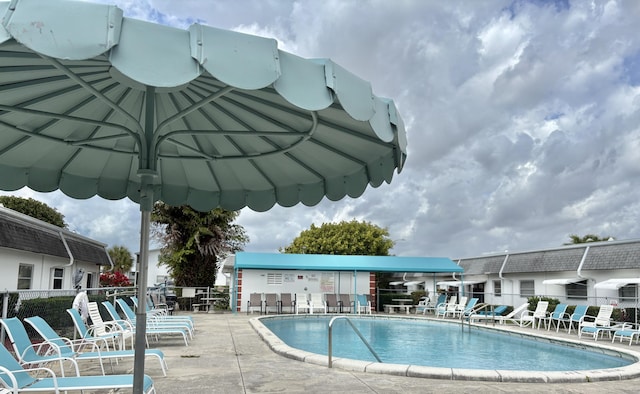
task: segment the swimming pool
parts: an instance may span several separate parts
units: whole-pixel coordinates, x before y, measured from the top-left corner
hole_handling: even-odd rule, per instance
[[[360,368],[374,372],[387,369],[410,376],[418,376],[468,379],[470,375],[480,380],[517,381],[573,381],[584,381],[611,375],[610,379],[620,379],[621,374],[638,375],[637,358],[624,352],[577,343],[564,346],[555,341],[518,334],[506,334],[497,330],[477,327],[461,329],[459,323],[415,318],[359,317],[348,317],[371,344],[384,364],[377,363],[375,359],[346,322],[338,320],[334,323],[333,353],[334,365],[348,365],[348,369]],[[292,351],[288,350],[280,353],[287,356],[321,364],[326,363],[328,342],[327,333],[329,320],[334,316],[321,315],[311,316],[297,316],[260,318],[260,322],[284,343],[269,344],[276,352],[283,344],[307,354],[292,356]],[[274,339],[263,336],[268,342]]]

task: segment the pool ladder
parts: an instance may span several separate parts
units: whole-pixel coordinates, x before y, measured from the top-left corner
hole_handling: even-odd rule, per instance
[[[378,362],[382,362],[379,356],[360,332],[357,328],[347,316],[336,316],[331,319],[329,323],[328,330],[328,367],[332,369],[332,331],[333,325],[336,320],[343,319],[350,325],[376,359]]]

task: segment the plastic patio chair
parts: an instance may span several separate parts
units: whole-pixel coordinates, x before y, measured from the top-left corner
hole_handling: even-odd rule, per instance
[[[50,345],[54,346],[59,354],[66,355],[74,357],[78,360],[83,359],[98,359],[102,366],[102,360],[107,359],[111,361],[121,358],[132,358],[136,355],[133,350],[98,351],[95,343],[87,342],[83,340],[73,341],[64,337],[60,337],[44,319],[38,316],[34,316],[29,318],[25,318],[25,321],[34,328],[37,333]],[[157,358],[159,362],[164,376],[166,376],[166,364],[163,351],[156,349],[147,349],[144,356]],[[92,346],[90,352],[82,352],[83,348],[88,345]]]
[[[259,293],[251,293],[250,296],[249,300],[247,302],[247,314],[252,313],[255,308],[258,308],[261,315],[263,312],[263,306],[262,295]]]
[[[567,322],[568,324],[568,329],[567,333],[570,334],[572,329],[575,323],[576,329],[579,328],[579,324],[583,317],[584,316],[585,316],[588,309],[588,305],[577,305],[574,310],[574,311],[570,316]]]
[[[182,335],[186,347],[188,345],[188,340],[192,335],[188,325],[184,324],[178,325],[172,324],[160,324],[154,321],[154,319],[147,319],[145,335],[148,339],[149,334],[156,338],[166,335]],[[120,309],[124,314],[127,323],[131,330],[136,331],[136,317],[134,313],[125,301],[121,299],[117,299],[116,302]],[[102,303],[113,317],[113,310],[109,310],[113,305],[106,301]]]
[[[584,315],[579,323],[578,336],[580,338],[584,335],[592,335],[597,342],[598,337],[605,332],[610,332],[611,322],[611,317],[613,310],[613,305],[601,305],[599,310],[597,316]]]
[[[557,304],[553,312],[546,319],[548,324],[547,326],[547,330],[550,330],[555,321],[556,328],[556,332],[559,332],[559,327],[561,323],[566,327],[566,323],[570,317],[566,312],[568,305],[560,303],[561,304]]]
[[[548,301],[539,301],[534,311],[525,310],[521,315],[519,323],[520,327],[524,327],[530,324],[534,329],[537,321],[538,329],[542,321],[546,319],[547,315]]]
[[[338,312],[340,311],[340,307],[338,299],[338,295],[334,293],[327,293],[326,295],[325,293],[325,298],[327,310],[327,312]]]
[[[284,308],[288,308],[289,309],[289,313],[294,313],[295,305],[294,301],[293,301],[291,293],[281,293],[280,296],[280,313],[284,313]]]
[[[369,299],[367,294],[358,294],[356,298],[357,307],[356,310],[358,314],[363,313],[368,314],[372,314],[371,302]]]
[[[295,298],[295,314],[299,314],[302,309],[302,311],[311,312],[311,310],[307,295],[306,293],[296,293]]]
[[[638,344],[640,340],[640,325],[635,324],[631,323],[624,323],[621,328],[615,331],[612,340],[612,344],[617,338],[622,343],[624,339],[629,339],[629,345],[630,347],[635,337],[636,340],[636,344]]]
[[[122,336],[120,332],[118,331],[100,336],[94,334],[93,328],[88,328],[77,309],[71,308],[66,310],[71,317],[75,328],[80,338],[86,341],[98,343],[104,346],[105,350],[110,350],[110,342],[114,349],[119,348],[124,351],[125,345],[124,347],[125,342],[121,340]]]
[[[68,391],[77,391],[81,390],[92,391],[115,389],[133,389],[133,375],[82,376],[77,373],[72,377],[58,377],[53,370],[46,368],[37,368],[25,369],[11,354],[5,347],[0,345],[0,379],[3,385],[14,393],[32,392],[57,393]],[[146,394],[156,393],[152,380],[148,375],[144,375],[143,389]],[[30,373],[36,373],[47,377],[34,377]]]

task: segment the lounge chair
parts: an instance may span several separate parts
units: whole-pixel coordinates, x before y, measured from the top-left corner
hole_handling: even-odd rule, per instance
[[[307,295],[306,293],[296,293],[295,298],[295,313],[298,314],[302,311],[311,312],[310,306]]]
[[[334,293],[328,293],[326,294],[325,295],[325,300],[327,308],[327,312],[339,312],[340,310],[340,305],[338,299],[338,295]]]
[[[524,303],[514,309],[508,314],[504,316],[497,316],[493,319],[501,324],[505,324],[509,322],[516,324],[520,324],[520,320],[519,315],[525,312],[529,305],[529,303]]]
[[[310,313],[314,313],[314,311],[318,311],[321,313],[327,313],[326,302],[325,304],[324,298],[322,293],[311,293],[310,296],[309,301]]]
[[[369,301],[368,296],[369,295],[363,294],[358,294],[356,298],[356,310],[358,314],[363,313],[368,314],[372,314],[371,302]]]
[[[577,305],[574,310],[574,311],[570,316],[567,322],[568,328],[568,329],[567,333],[570,334],[575,323],[575,328],[579,328],[579,324],[583,317],[584,316],[585,316],[588,309],[588,305]]]
[[[613,310],[613,306],[609,305],[601,305],[599,310],[597,316],[584,315],[579,323],[578,336],[580,338],[584,335],[592,335],[597,342],[598,337],[605,332],[610,333],[611,323],[611,317]]]
[[[461,296],[458,301],[453,312],[452,317],[456,317],[460,316],[465,309],[467,304],[468,298],[467,296]]]
[[[417,305],[416,304],[415,312],[416,314],[420,313],[424,313],[424,310],[429,307],[429,298],[425,296],[424,296],[420,298]]]
[[[293,300],[292,301],[292,297],[291,293],[281,293],[280,296],[280,312],[284,314],[284,308],[288,308],[289,309],[289,313],[294,313],[295,309],[295,304]]]
[[[247,314],[252,313],[257,307],[262,315],[263,311],[263,306],[262,295],[259,293],[251,293],[250,296],[249,300],[247,302]]]
[[[442,305],[446,303],[447,298],[446,294],[442,293],[441,292],[438,297],[434,303],[426,303],[428,304],[424,308],[420,308],[422,313],[426,315],[427,312],[431,312],[435,313],[436,308],[440,305]],[[418,309],[416,309],[416,314],[418,311]]]
[[[264,312],[265,314],[269,314],[268,313],[271,308],[275,313],[278,313],[279,309],[279,302],[277,298],[277,294],[275,293],[265,293]]]
[[[464,308],[460,313],[458,316],[461,317],[467,318],[471,315],[479,300],[479,299],[474,297],[474,298],[469,299],[469,300]]]
[[[542,321],[546,319],[547,315],[548,301],[539,301],[534,311],[526,310],[522,312],[519,323],[520,327],[525,327],[531,324],[532,328],[535,328],[537,322],[539,328]]]
[[[185,345],[188,346],[188,337],[189,333],[187,329],[174,327],[162,327],[156,326],[147,322],[145,337],[147,347],[149,347],[148,337],[150,335],[156,338],[165,335],[182,335]],[[135,314],[133,323],[129,317],[122,319],[115,308],[115,306],[108,301],[104,301],[102,304],[106,309],[113,320],[111,323],[117,324],[124,330],[132,335],[135,335],[136,328],[135,321]],[[89,303],[89,311],[95,310],[93,313],[98,310],[97,303]]]
[[[496,307],[493,310],[487,309],[491,307],[484,303],[484,309],[475,311],[469,315],[469,319],[473,322],[473,320],[495,320],[495,318],[500,318],[507,309],[507,305],[500,305]]]
[[[193,327],[189,322],[183,321],[166,320],[151,316],[147,316],[146,322],[147,330],[152,329],[177,329],[187,331],[191,340],[193,337]],[[136,314],[130,306],[126,303],[124,299],[116,299],[116,303],[117,305],[123,313],[126,320],[135,327],[137,318]]]
[[[340,311],[341,313],[348,312],[346,311],[351,312],[352,304],[351,299],[349,294],[339,294],[339,301]]]
[[[34,392],[57,393],[68,391],[99,391],[113,389],[133,389],[133,375],[82,376],[78,374],[73,377],[58,377],[51,369],[43,368],[26,369],[16,361],[9,351],[2,345],[0,345],[0,379],[3,385],[13,393]],[[156,392],[152,380],[149,376],[144,375],[143,387],[144,393],[151,394]],[[32,372],[40,375],[45,374],[48,376],[38,378],[31,376]]]
[[[455,311],[457,304],[457,296],[451,296],[451,298],[446,303],[438,305],[436,308],[435,313],[436,317],[440,316],[444,318],[445,317],[449,314],[451,314],[455,313]]]
[[[88,328],[82,319],[79,310],[72,308],[66,310],[71,317],[75,328],[80,338],[86,341],[91,342],[99,343],[101,349],[103,344],[106,350],[110,350],[110,342],[114,349],[118,348],[121,350],[125,350],[125,344],[122,340],[122,334],[119,330],[102,335],[95,334],[93,328]],[[133,337],[132,340],[132,348],[133,346]]]
[[[193,317],[188,315],[173,316],[168,314],[168,310],[165,308],[152,308],[152,304],[148,302],[146,305],[147,316],[155,318],[159,322],[175,322],[186,323],[190,326],[190,330],[193,332],[195,328],[195,323]],[[136,296],[129,296],[130,299],[136,308],[138,308],[138,301]],[[148,298],[151,300],[151,297]]]
[[[128,338],[131,342],[131,348],[134,348],[134,331],[126,321],[123,322],[119,316],[112,321],[103,321],[97,302],[88,302],[88,308],[89,314],[92,324],[91,329],[101,336],[111,333],[119,332],[121,336],[120,340],[121,342],[121,350],[125,349],[125,345]]]
[[[4,328],[8,336],[14,350],[16,357],[20,364],[32,367],[40,367],[49,363],[58,362],[62,376],[65,376],[64,362],[67,361],[71,363],[75,371],[76,375],[79,375],[79,370],[76,358],[74,355],[69,356],[51,352],[49,346],[43,343],[37,344],[32,344],[27,332],[22,323],[17,317],[2,319],[0,322]],[[101,361],[99,362],[104,376],[104,369]],[[1,343],[0,347],[5,347]]]
[[[559,327],[561,323],[566,327],[566,323],[570,317],[566,312],[568,305],[560,303],[561,304],[557,304],[553,312],[546,318],[547,330],[549,331],[554,323],[555,323],[557,333],[559,331]]]
[[[621,328],[615,331],[612,340],[612,344],[617,338],[621,342],[626,339],[630,340],[629,341],[629,345],[630,347],[635,337],[636,340],[636,344],[638,344],[640,340],[640,325],[635,324],[631,323],[624,323]]]
[[[58,354],[74,357],[78,360],[85,359],[99,359],[102,366],[102,359],[115,360],[122,358],[132,358],[136,355],[133,350],[100,351],[94,343],[87,342],[81,339],[77,341],[73,341],[67,338],[59,336],[44,319],[38,316],[23,319],[33,327],[44,340],[55,349]],[[166,376],[166,365],[163,351],[156,349],[147,349],[144,356],[157,358],[159,362],[164,376]],[[83,348],[87,345],[91,345],[91,352],[83,352]]]

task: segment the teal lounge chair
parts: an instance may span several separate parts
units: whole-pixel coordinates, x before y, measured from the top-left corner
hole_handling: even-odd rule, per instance
[[[75,355],[64,355],[52,352],[49,346],[43,346],[44,344],[32,344],[32,343],[21,321],[17,317],[2,319],[0,322],[4,328],[11,343],[19,363],[26,366],[35,367],[40,367],[58,361],[62,375],[65,376],[65,371],[64,364],[66,360],[73,365],[76,375],[79,375],[79,369]],[[105,373],[101,362],[102,373]],[[1,343],[0,347],[4,347]]]
[[[446,303],[447,298],[446,294],[442,293],[438,295],[438,297],[434,303],[427,303],[426,306],[420,307],[416,309],[416,314],[419,311],[425,314],[428,312],[433,312],[435,313],[436,308],[440,305],[444,305],[442,304]]]
[[[371,302],[369,300],[367,295],[365,294],[358,294],[356,297],[356,310],[358,314],[363,313],[368,314],[372,314]]]
[[[496,307],[492,310],[489,310],[490,306],[485,305],[485,309],[480,310],[469,315],[469,319],[473,322],[473,320],[495,320],[495,318],[501,317],[503,313],[507,310],[507,305],[500,305]]]
[[[180,329],[185,330],[188,334],[191,340],[193,336],[193,330],[192,325],[187,322],[181,321],[164,321],[155,317],[148,316],[146,322],[147,328],[170,329]],[[117,299],[116,302],[117,305],[123,313],[126,320],[135,327],[137,316],[131,307],[126,303],[124,299]]]
[[[157,321],[170,322],[178,322],[185,323],[189,324],[191,332],[193,332],[195,327],[195,323],[192,316],[184,315],[178,316],[168,315],[167,309],[163,308],[152,308],[152,298],[148,296],[148,301],[150,301],[146,303],[146,310],[149,317],[157,318]],[[130,299],[137,309],[138,307],[138,300],[136,296],[129,296]]]
[[[150,335],[156,338],[166,335],[182,335],[185,345],[188,346],[189,333],[187,329],[171,327],[162,327],[147,324],[145,335],[147,339],[147,347],[149,346],[148,337]],[[103,305],[114,320],[124,328],[134,333],[135,333],[135,314],[133,317],[133,324],[129,318],[122,320],[116,310],[114,305],[107,301],[103,301]],[[92,303],[89,303],[90,313],[92,308]]]
[[[562,323],[566,329],[566,323],[570,317],[566,312],[568,305],[560,303],[561,304],[557,304],[553,312],[549,316],[546,320],[547,326],[547,331],[551,330],[551,326],[555,323],[557,333],[559,331],[559,327],[561,323]]]
[[[588,306],[584,305],[577,305],[575,308],[574,312],[570,315],[568,322],[568,329],[567,333],[570,334],[572,329],[574,326],[578,327],[581,320],[582,320],[583,316],[585,316],[588,308]]]
[[[87,342],[82,339],[76,342],[58,335],[44,319],[38,316],[27,318],[24,320],[32,326],[45,341],[56,348],[59,354],[67,355],[72,357],[85,358],[90,359],[92,355],[102,363],[102,359],[117,360],[121,358],[133,358],[135,355],[133,350],[99,351],[94,343]],[[145,350],[145,357],[154,357],[158,359],[163,375],[166,376],[166,371],[167,367],[164,358],[164,354],[161,350],[155,349],[149,349]],[[82,352],[85,345],[91,345],[91,352],[86,353]]]
[[[94,391],[114,389],[133,389],[133,375],[84,376],[80,376],[77,372],[75,377],[58,377],[50,368],[40,368],[24,369],[4,346],[0,344],[0,379],[5,387],[13,393],[39,392],[50,393],[57,393],[68,391]],[[143,389],[146,394],[152,394],[156,392],[152,380],[149,376],[144,374]],[[48,377],[33,377],[31,373],[44,374]]]
[[[477,298],[470,298],[460,316],[466,318],[467,318],[471,315],[473,310],[476,306],[479,299]]]
[[[640,326],[632,323],[624,323],[621,328],[615,331],[612,340],[612,344],[617,338],[621,342],[626,339],[630,340],[629,341],[629,345],[630,347],[635,337],[636,340],[636,344],[638,344],[640,340]]]

